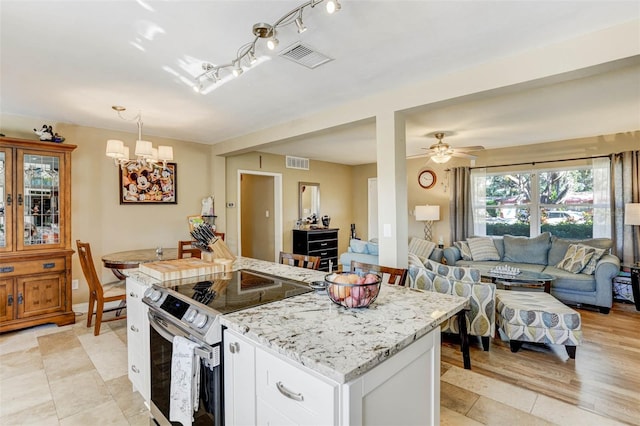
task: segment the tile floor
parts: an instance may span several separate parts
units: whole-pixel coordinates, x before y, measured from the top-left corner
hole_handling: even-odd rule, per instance
[[[63,327],[48,325],[0,335],[0,425],[12,426],[17,425],[149,425],[148,411],[138,393],[133,391],[127,376],[126,321],[117,321],[103,324],[101,334],[96,337],[85,325],[85,316],[78,316],[76,324]],[[611,425],[620,424],[577,407],[443,362],[441,380],[441,425],[498,425],[511,424],[534,425]]]

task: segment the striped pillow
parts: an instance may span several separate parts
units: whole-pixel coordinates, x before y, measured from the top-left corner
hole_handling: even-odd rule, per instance
[[[423,262],[428,259],[431,254],[435,248],[436,244],[430,241],[425,240],[413,237],[415,238],[411,238],[408,248],[409,253],[413,253]]]
[[[459,250],[461,254],[462,260],[469,261],[473,260],[472,257],[471,251],[470,251],[468,243],[465,241],[457,241],[459,242],[454,242],[454,246],[459,249]]]
[[[468,244],[471,252],[473,261],[493,261],[500,260],[500,256],[497,250],[493,241],[490,237],[480,237],[476,238],[471,238],[467,239]]]
[[[600,259],[605,253],[607,249],[596,248],[593,255],[585,267],[579,273],[590,275],[594,274],[597,264]]]

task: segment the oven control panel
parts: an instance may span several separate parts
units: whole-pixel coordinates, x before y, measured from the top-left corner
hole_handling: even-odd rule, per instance
[[[178,294],[169,289],[153,286],[146,290],[142,301],[149,306],[149,309],[155,313],[159,313],[164,319],[173,323],[177,326],[192,333],[206,343],[211,344],[218,343],[221,339],[221,329],[218,317],[220,314],[209,308],[201,306],[194,301],[187,301]]]

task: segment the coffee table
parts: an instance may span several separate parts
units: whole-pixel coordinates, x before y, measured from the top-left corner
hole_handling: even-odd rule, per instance
[[[502,285],[504,289],[509,290],[513,287],[534,288],[544,288],[544,292],[550,293],[551,283],[555,280],[554,276],[540,272],[526,271],[522,271],[516,275],[494,273],[487,270],[481,270],[481,276],[485,278],[491,279],[492,282],[498,285]]]

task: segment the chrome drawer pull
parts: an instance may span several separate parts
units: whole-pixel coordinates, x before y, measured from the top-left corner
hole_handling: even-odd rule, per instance
[[[43,269],[50,269],[55,267],[55,262],[51,262],[49,263],[44,263],[43,265]]]
[[[229,344],[229,349],[232,354],[238,353],[240,348],[239,349],[239,345],[237,342],[233,342]]]
[[[134,365],[133,366],[132,364],[131,369],[134,373],[138,373],[141,371]]]
[[[0,268],[0,273],[6,273],[15,271],[13,266],[5,266]]]
[[[139,330],[138,328],[133,325],[131,325],[130,328],[133,332],[138,332]]]
[[[279,392],[283,395],[291,399],[298,401],[303,401],[304,399],[303,395],[300,393],[295,393],[287,389],[282,383],[283,382],[277,382],[276,385]]]

